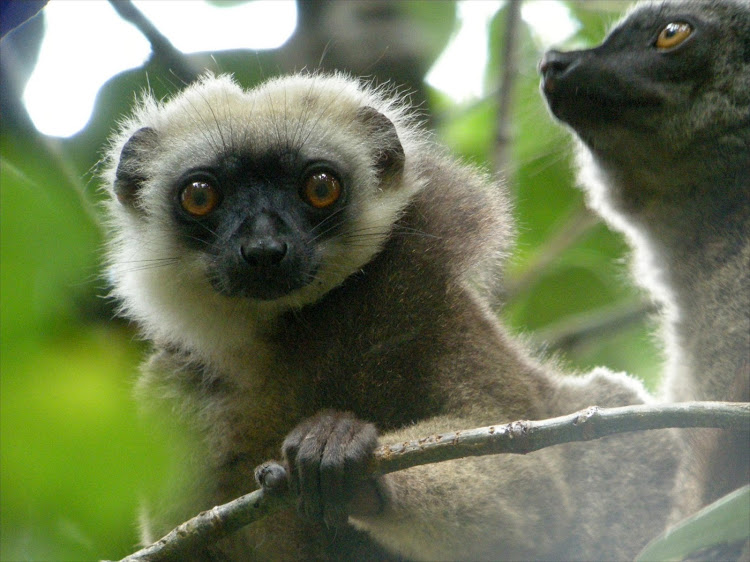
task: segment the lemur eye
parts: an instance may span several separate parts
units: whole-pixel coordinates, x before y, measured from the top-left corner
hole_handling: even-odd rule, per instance
[[[691,35],[693,29],[690,24],[683,22],[671,22],[665,26],[659,34],[656,41],[655,46],[659,49],[670,49],[680,44]]]
[[[339,180],[329,172],[318,171],[307,177],[303,186],[301,193],[302,198],[309,204],[318,209],[323,209],[332,205],[341,197],[342,189]]]
[[[211,184],[203,180],[196,180],[188,183],[184,186],[180,194],[180,201],[183,208],[190,214],[197,217],[201,217],[207,215],[218,205],[220,198],[218,190]]]

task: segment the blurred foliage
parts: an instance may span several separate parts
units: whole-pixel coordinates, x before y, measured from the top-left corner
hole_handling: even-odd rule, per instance
[[[159,484],[168,461],[160,448],[158,430],[139,418],[130,390],[144,348],[131,327],[112,318],[113,311],[100,270],[102,237],[95,170],[105,140],[114,123],[133,106],[134,94],[148,87],[160,98],[180,88],[155,61],[143,68],[123,73],[109,81],[100,92],[92,121],[78,136],[64,140],[41,137],[22,117],[4,115],[0,135],[1,323],[0,358],[1,528],[0,557],[4,560],[77,560],[121,557],[131,551],[137,540],[136,517],[138,500]],[[598,223],[567,243],[559,243],[584,216],[582,194],[574,188],[569,135],[551,120],[539,94],[536,67],[542,48],[524,22],[520,31],[519,59],[513,120],[513,164],[509,170],[520,229],[517,254],[508,268],[509,295],[503,315],[517,332],[552,331],[580,314],[638,305],[638,293],[628,285],[624,242]],[[601,364],[638,374],[654,386],[659,363],[650,328],[643,320],[559,352],[573,369],[586,370]],[[441,93],[427,89],[429,108],[440,139],[465,158],[487,168],[491,162],[497,95],[456,108]],[[581,26],[568,45],[589,45],[601,39],[608,24],[625,7],[622,2],[568,3]],[[246,87],[275,72],[273,53],[217,52],[211,62],[214,69],[233,72]],[[501,8],[492,24],[486,80],[490,92],[497,91],[505,11]],[[407,11],[446,41],[445,4],[437,19],[425,3],[415,3]]]
[[[636,558],[636,562],[645,562],[667,560],[682,560],[686,558],[693,560],[743,560],[748,551],[742,549],[747,545],[750,526],[750,484],[730,493],[685,519],[650,542]]]

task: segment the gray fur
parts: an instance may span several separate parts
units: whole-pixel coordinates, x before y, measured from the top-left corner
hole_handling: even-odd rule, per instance
[[[651,432],[554,447],[525,456],[494,456],[415,467],[374,481],[360,472],[379,432],[383,443],[418,438],[432,433],[524,419],[545,419],[594,405],[611,406],[648,402],[650,398],[636,380],[601,369],[582,377],[562,377],[553,366],[538,364],[499,324],[489,300],[514,234],[504,188],[433,147],[398,99],[342,76],[299,76],[278,79],[246,92],[226,77],[209,77],[162,105],[148,97],[112,142],[108,181],[114,196],[109,206],[113,230],[109,265],[123,313],[137,321],[156,348],[138,383],[140,399],[166,412],[194,442],[178,463],[184,477],[177,495],[152,508],[145,540],[152,540],[192,514],[250,491],[255,467],[278,456],[282,442],[292,485],[299,485],[302,516],[292,511],[272,515],[194,557],[243,560],[499,559],[630,559],[666,522],[677,461],[676,444],[668,431]],[[314,283],[272,301],[218,294],[207,280],[212,274],[208,250],[180,237],[174,224],[174,186],[185,169],[252,158],[282,148],[336,160],[350,179],[338,236],[314,242],[324,261]],[[349,456],[330,497],[297,481],[294,457],[311,444]],[[315,437],[333,427],[328,443]],[[351,508],[352,497],[365,507]]]
[[[625,233],[635,249],[635,276],[663,306],[667,361],[664,394],[670,400],[750,401],[750,3],[739,0],[687,1],[641,3],[619,24],[601,46],[591,50],[569,53],[549,52],[543,61],[544,89],[554,114],[571,126],[580,139],[581,181],[592,205],[615,228]],[[702,431],[691,433],[691,446],[684,469],[690,480],[683,497],[681,516],[750,481],[750,434]],[[657,34],[667,23],[687,21],[694,27],[691,36],[676,48],[661,52],[654,47]]]

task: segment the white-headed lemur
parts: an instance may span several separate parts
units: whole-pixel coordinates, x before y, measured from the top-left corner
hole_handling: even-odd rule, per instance
[[[671,400],[750,401],[750,2],[737,0],[682,1],[639,4],[596,49],[569,52],[549,51],[541,61],[542,89],[555,116],[570,126],[580,139],[580,178],[592,205],[615,228],[625,233],[635,250],[637,278],[663,306],[668,365],[665,380],[665,396]],[[682,494],[683,515],[750,481],[750,436],[746,432],[692,431],[685,469],[690,485]]]
[[[543,419],[589,407],[633,404],[650,400],[638,382],[600,369],[583,377],[564,377],[552,366],[540,364],[508,336],[491,310],[491,295],[514,234],[504,188],[435,147],[399,98],[342,76],[294,75],[244,91],[229,78],[208,76],[165,103],[146,98],[112,141],[107,181],[112,194],[110,272],[123,314],[136,321],[155,348],[139,383],[141,396],[164,407],[199,439],[179,467],[191,475],[181,492],[151,514],[151,540],[199,511],[254,489],[254,468],[282,454],[299,508],[275,514],[194,555],[196,559],[274,560],[495,559],[623,559],[632,557],[666,522],[678,459],[676,442],[668,431],[637,433],[554,447],[524,456],[501,455],[425,465],[375,478],[364,471],[379,438],[386,443],[519,419]]]

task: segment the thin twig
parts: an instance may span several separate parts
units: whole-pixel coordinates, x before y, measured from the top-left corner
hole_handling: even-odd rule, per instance
[[[517,45],[518,29],[520,21],[520,14],[521,0],[509,0],[506,6],[506,22],[501,74],[501,86],[499,91],[496,127],[494,168],[496,172],[503,173],[507,176],[509,172],[509,151],[512,144],[512,111],[515,83],[517,75]]]
[[[520,421],[469,430],[449,432],[399,444],[381,446],[375,452],[372,468],[373,474],[385,474],[425,464],[474,456],[504,453],[526,454],[549,446],[578,441],[586,441],[624,432],[671,428],[692,428],[696,427],[719,428],[750,432],[750,403],[700,402],[687,402],[675,404],[640,405],[603,409],[594,406],[572,414],[541,421]],[[181,560],[191,549],[213,543],[237,530],[278,510],[293,505],[294,499],[291,494],[270,494],[261,489],[204,512],[179,526],[157,542],[123,559],[122,562],[161,561]]]
[[[164,67],[168,69],[180,80],[185,84],[195,81],[200,74],[201,70],[190,62],[183,53],[174,47],[171,43],[143,14],[130,0],[108,0],[112,6],[121,17],[135,26],[146,38],[150,43],[154,59],[159,61]]]
[[[591,342],[600,341],[609,334],[620,331],[643,322],[650,316],[658,312],[660,307],[652,303],[635,300],[628,300],[627,302],[601,308],[570,316],[545,328],[536,331],[530,338],[531,344],[540,349],[572,351]]]
[[[550,265],[560,258],[564,253],[600,223],[600,219],[582,204],[574,210],[569,216],[558,222],[559,226],[545,241],[542,245],[529,260],[520,276],[508,279],[506,283],[505,298],[511,300],[532,289],[543,275],[549,272]]]
[[[671,428],[707,427],[750,431],[750,403],[704,402],[685,402],[675,404],[639,405],[602,409],[595,406],[572,414],[540,421],[521,421],[463,431],[450,432],[400,444],[381,446],[375,452],[373,474],[385,474],[419,465],[467,457],[502,453],[525,454],[554,445],[579,441],[586,441],[624,432]]]

